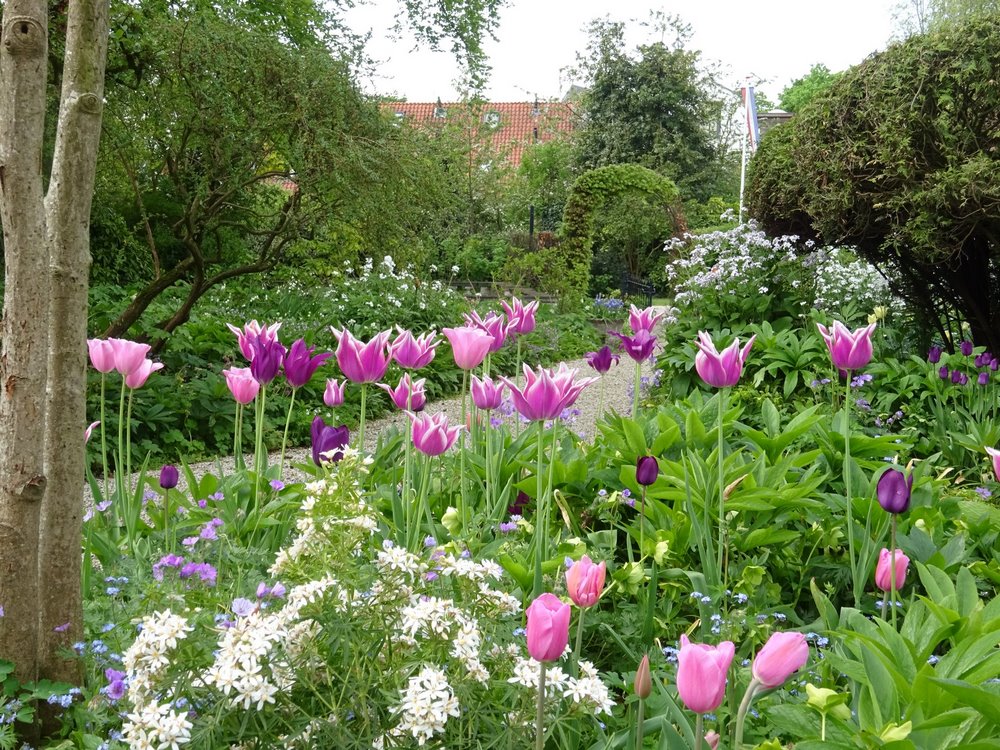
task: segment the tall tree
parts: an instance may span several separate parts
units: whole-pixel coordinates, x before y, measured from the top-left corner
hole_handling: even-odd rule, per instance
[[[812,66],[808,74],[795,80],[781,92],[779,99],[779,107],[789,112],[798,112],[811,100],[828,89],[836,81],[840,74],[831,72],[825,65],[820,63]]]

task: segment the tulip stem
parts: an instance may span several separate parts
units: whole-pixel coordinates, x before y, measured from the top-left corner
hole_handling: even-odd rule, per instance
[[[720,388],[718,392],[718,418],[717,461],[718,469],[719,503],[718,529],[719,547],[717,552],[718,558],[718,567],[722,575],[722,590],[727,589],[728,561],[726,531],[724,458],[723,456],[724,446],[723,428],[725,413],[726,388]]]
[[[860,607],[860,590],[858,576],[858,568],[855,557],[855,548],[853,514],[852,479],[850,444],[850,426],[851,370],[847,370],[846,380],[844,411],[844,475],[846,506],[846,519],[848,530],[848,540],[854,602],[855,609]]]
[[[128,399],[126,417],[126,433],[125,431],[126,447],[125,478],[128,484],[130,494],[132,489],[131,472],[131,418],[134,390],[130,388]]]
[[[639,548],[639,558],[642,559],[644,555],[644,537],[645,515],[646,485],[643,483],[641,491],[641,496],[639,520],[640,531]]]
[[[465,455],[466,445],[466,435],[468,423],[467,408],[467,401],[469,389],[469,371],[463,368],[462,395],[462,427],[460,439],[460,519],[463,533],[468,529],[466,486]]]
[[[745,719],[757,690],[761,683],[754,677],[749,684],[740,705],[737,714],[735,733],[735,740],[733,750],[741,750],[743,743],[744,725]]]
[[[540,662],[538,685],[538,693],[536,707],[536,737],[535,746],[536,750],[544,750],[544,712],[545,696],[546,662]]]
[[[896,536],[897,514],[893,513],[891,516],[890,564],[890,601],[892,626],[894,630],[898,630],[897,624],[896,601],[897,590],[896,567],[895,559],[896,557]]]
[[[132,503],[131,492],[126,493],[125,484],[127,476],[123,462],[124,454],[124,437],[125,393],[126,387],[123,380],[121,388],[118,421],[117,451],[116,460],[116,482],[117,502],[112,503],[116,526],[120,528],[117,518],[118,513],[117,508],[121,505],[123,518],[126,528],[126,533],[130,547],[133,543],[132,538],[132,525],[131,521],[132,511]]]
[[[245,463],[242,451],[242,433],[243,413],[244,407],[242,403],[236,402],[236,412],[234,424],[234,456],[237,468],[245,469]]]
[[[633,393],[633,398],[632,419],[636,421],[638,412],[639,398],[641,379],[641,361],[636,361],[634,378]]]
[[[636,750],[642,750],[643,746],[644,732],[644,707],[645,701],[643,698],[639,698],[638,703],[637,721],[636,730]]]
[[[102,372],[101,379],[101,392],[100,405],[102,464],[103,472],[104,495],[103,500],[109,500],[109,467],[107,455],[107,449],[105,427],[105,412],[106,384],[107,374]]]
[[[585,612],[585,608],[580,608],[579,613],[573,663],[573,667],[575,676],[579,677],[579,671],[580,655],[582,650],[583,632],[583,624]]]
[[[605,379],[603,374],[600,375],[599,400],[599,404],[597,414],[597,420],[598,422],[602,420],[604,413],[605,387]],[[595,427],[595,434],[596,432],[596,425]]]
[[[266,404],[266,385],[261,384],[255,410],[255,438],[253,510],[256,515],[259,501],[259,488],[266,461],[264,454],[263,423]]]
[[[695,739],[695,750],[702,750],[704,737],[703,714],[700,713],[696,714]]]
[[[544,528],[543,499],[544,486],[543,473],[543,433],[544,425],[542,420],[538,420],[536,480],[535,517],[535,545],[534,578],[532,595],[537,598],[542,592],[542,561],[546,554],[546,532]]]
[[[287,413],[284,428],[281,446],[278,478],[281,479],[283,473],[285,452],[291,417],[296,397],[297,389],[293,388]]]
[[[361,383],[361,407],[358,438],[358,448],[359,452],[363,453],[365,449],[364,445],[366,406],[367,383]]]

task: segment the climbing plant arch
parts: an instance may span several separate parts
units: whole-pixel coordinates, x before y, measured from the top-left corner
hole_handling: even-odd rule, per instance
[[[674,182],[643,166],[629,163],[596,168],[581,175],[574,184],[565,207],[562,226],[562,240],[556,262],[557,267],[553,272],[562,274],[558,286],[562,301],[574,300],[587,293],[593,256],[593,233],[595,212],[607,201],[627,194],[642,194],[662,201],[665,206],[671,208],[678,202],[680,195]]]

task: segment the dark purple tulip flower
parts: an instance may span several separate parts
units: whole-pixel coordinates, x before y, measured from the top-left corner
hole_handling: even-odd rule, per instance
[[[263,338],[255,338],[249,343],[254,354],[250,364],[251,375],[260,385],[265,385],[273,381],[280,371],[286,349],[276,340],[267,340]]]
[[[877,496],[880,506],[887,512],[897,514],[905,512],[909,508],[913,479],[912,475],[907,475],[896,469],[890,468],[882,474],[877,485]]]
[[[949,378],[950,374],[949,368],[945,365],[942,365],[939,369],[939,375],[941,379],[946,380]]]
[[[159,479],[159,483],[162,489],[167,490],[175,488],[177,486],[179,479],[178,469],[175,466],[167,464],[161,468]]]
[[[619,354],[613,354],[609,346],[605,345],[600,350],[593,352],[589,352],[584,356],[590,366],[596,371],[601,374],[607,373],[613,364],[617,364],[620,358]]]
[[[972,354],[973,350],[973,345],[972,341],[968,340],[963,340],[960,344],[960,351],[964,356],[968,356]]]
[[[991,371],[997,371],[998,367],[1000,363],[994,356],[988,364]]]
[[[617,332],[610,332],[621,340],[626,354],[637,362],[643,362],[652,355],[657,342],[656,337],[652,335],[646,330],[641,330],[633,336],[629,337]]]
[[[967,375],[964,373],[960,373],[959,382],[959,384],[964,386],[968,384],[969,380]]]
[[[343,450],[338,450],[348,445],[350,437],[348,428],[344,425],[337,427],[326,425],[322,417],[316,416],[311,424],[312,456],[314,463],[318,466],[323,465],[323,454],[333,451],[332,456],[326,460],[339,461],[343,456]]]
[[[988,385],[990,377],[989,372],[984,371],[979,374],[978,379],[978,385],[983,386]]]
[[[637,459],[636,470],[636,480],[640,485],[647,486],[653,484],[656,480],[659,472],[659,468],[657,460],[654,456],[642,456]]]
[[[307,347],[304,340],[300,338],[294,342],[284,358],[284,368],[286,380],[294,388],[298,388],[306,384],[321,365],[332,356],[332,352],[327,352],[314,356],[315,347]]]
[[[933,363],[935,364],[939,362],[943,351],[942,346],[935,345],[930,347],[927,357],[929,363]]]
[[[956,384],[962,383],[961,382],[963,375],[959,370],[956,370],[951,373],[951,383]]]

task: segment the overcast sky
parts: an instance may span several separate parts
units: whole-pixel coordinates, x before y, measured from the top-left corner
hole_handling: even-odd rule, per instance
[[[841,70],[884,48],[892,33],[891,8],[894,0],[842,0],[833,3],[816,0],[675,0],[662,3],[640,0],[512,0],[502,13],[496,41],[488,41],[486,48],[493,68],[485,98],[494,101],[527,101],[537,96],[542,100],[560,98],[572,82],[560,70],[574,63],[577,52],[586,49],[586,28],[592,19],[608,16],[613,20],[648,19],[651,8],[678,15],[693,27],[693,37],[687,48],[701,50],[703,59],[720,61],[731,74],[731,84],[735,89],[748,74],[767,82],[758,88],[774,101],[787,84],[806,73],[814,63],[824,63],[833,71]],[[403,95],[411,101],[455,101],[461,94],[454,88],[458,70],[451,54],[414,50],[412,39],[392,40],[385,33],[399,4],[396,0],[370,0],[370,4],[352,10],[347,19],[357,32],[373,31],[368,52],[381,61],[376,78],[364,82],[370,93]],[[631,23],[633,44],[650,40],[637,23]]]

